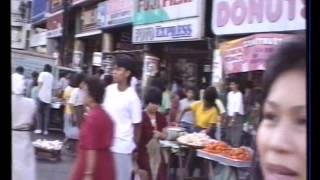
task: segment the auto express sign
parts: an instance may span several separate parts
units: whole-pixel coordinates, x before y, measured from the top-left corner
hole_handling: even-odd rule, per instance
[[[269,32],[291,31],[302,30],[306,30],[306,9],[305,0],[213,0],[214,3],[212,13],[212,30],[214,34],[218,35],[237,34],[246,33]]]
[[[204,33],[201,27],[202,23],[198,18],[189,18],[187,19],[175,20],[171,21],[152,24],[146,25],[136,26],[135,25],[133,29],[132,40],[134,44],[146,43],[163,42],[177,41],[190,40],[200,40]]]

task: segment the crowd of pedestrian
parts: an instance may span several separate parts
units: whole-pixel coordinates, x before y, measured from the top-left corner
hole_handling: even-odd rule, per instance
[[[230,89],[226,96],[226,102],[221,99],[216,87],[212,86],[205,87],[202,99],[195,98],[197,93],[194,87],[183,87],[178,80],[171,84],[154,79],[145,90],[144,97],[140,98],[135,88],[137,83],[131,81],[134,76],[134,63],[129,55],[116,55],[112,76],[102,76],[102,71],[96,76],[90,76],[84,73],[76,74],[65,74],[59,81],[59,90],[57,94],[62,97],[64,105],[64,123],[65,145],[71,140],[77,143],[76,150],[76,159],[70,176],[71,180],[129,180],[133,178],[135,173],[140,173],[141,178],[162,180],[166,179],[166,173],[165,160],[160,150],[159,140],[166,139],[166,127],[173,125],[182,126],[188,133],[197,132],[206,133],[212,138],[224,140],[234,147],[242,146],[244,141],[243,123],[255,103],[250,92],[250,84],[244,94],[240,90],[238,81],[233,79],[228,82]],[[262,104],[262,119],[258,133],[257,143],[260,159],[262,174],[265,178],[278,177],[282,179],[289,177],[298,177],[305,179],[306,175],[305,166],[306,159],[305,150],[306,124],[305,59],[305,46],[298,42],[294,42],[280,48],[279,52],[269,62],[265,77],[264,93]],[[48,135],[48,129],[54,80],[51,65],[45,65],[42,73],[33,72],[31,82],[25,82],[23,75],[24,69],[20,66],[16,68],[16,72],[12,74],[12,106],[13,154],[13,174],[15,180],[25,179],[32,180],[36,179],[34,154],[29,134],[25,132],[30,131],[35,118],[36,126],[34,133]],[[295,98],[289,97],[288,90],[295,94]],[[276,167],[282,167],[284,172],[276,171]],[[21,163],[28,163],[27,167],[21,168]]]

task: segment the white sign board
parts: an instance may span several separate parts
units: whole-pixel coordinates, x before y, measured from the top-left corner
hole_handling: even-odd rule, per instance
[[[222,61],[220,53],[220,51],[221,50],[217,49],[213,51],[214,55],[213,53],[214,60],[213,58],[212,74],[212,81],[213,85],[215,83],[219,83],[222,78],[223,72],[223,68]]]
[[[96,66],[101,66],[102,64],[102,53],[100,52],[94,52],[93,55],[93,65]]]
[[[245,33],[268,32],[283,31],[306,30],[306,9],[305,0],[235,0],[213,0],[214,3],[212,13],[212,30],[215,35],[237,34]]]
[[[62,36],[62,30],[63,30],[61,27],[56,29],[48,31],[47,32],[47,38],[53,38]]]
[[[202,38],[204,33],[202,26],[202,20],[199,16],[195,18],[190,18],[178,20],[168,21],[170,22],[157,23],[148,25],[134,26],[132,36],[132,40],[134,44],[144,43],[161,42],[177,41],[188,40],[198,40]]]
[[[34,47],[39,46],[47,45],[47,32],[40,32],[42,33],[33,34],[30,39],[30,47]]]

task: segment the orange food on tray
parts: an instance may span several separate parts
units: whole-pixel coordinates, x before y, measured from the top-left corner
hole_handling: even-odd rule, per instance
[[[251,159],[251,155],[249,151],[247,149],[243,148],[231,148],[230,146],[223,142],[218,142],[214,143],[211,143],[206,146],[205,147],[203,150],[209,153],[214,154],[222,155],[223,156],[231,159],[243,161],[250,161]]]

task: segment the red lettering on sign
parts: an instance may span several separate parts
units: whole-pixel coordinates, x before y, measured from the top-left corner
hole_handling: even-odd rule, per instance
[[[287,0],[288,2],[288,18],[289,20],[293,20],[295,18],[296,6],[296,0]]]
[[[249,0],[248,17],[248,23],[251,24],[253,23],[255,17],[255,19],[256,19],[258,23],[262,23],[263,21],[264,0]]]
[[[307,17],[306,16],[305,5],[305,0],[301,0],[303,5],[303,7],[300,13],[303,18]]]
[[[247,11],[246,5],[244,0],[237,0],[233,3],[232,8],[232,13],[231,18],[233,22],[235,25],[239,25],[242,24],[246,17]],[[238,11],[240,11],[240,13],[238,16]]]
[[[266,15],[269,21],[271,22],[275,22],[279,20],[282,14],[283,4],[283,0],[267,0],[266,3],[267,3],[266,6]],[[274,1],[276,1],[276,5],[273,6],[274,2],[275,3]],[[273,8],[274,7],[277,9],[273,10]]]
[[[217,21],[216,19],[217,25],[218,27],[222,27],[226,25],[228,22],[230,14],[229,9],[229,5],[228,3],[224,1],[225,2],[219,2],[217,6]]]

